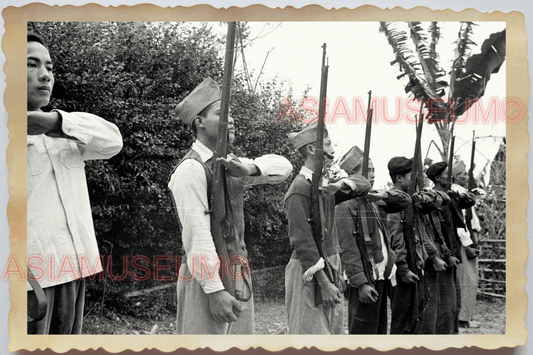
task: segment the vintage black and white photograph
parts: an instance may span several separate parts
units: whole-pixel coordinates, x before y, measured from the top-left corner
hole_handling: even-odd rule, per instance
[[[523,254],[518,250],[526,238],[518,191],[527,191],[524,156],[529,139],[517,130],[528,118],[523,86],[516,82],[524,53],[517,16],[429,16],[431,9],[398,16],[368,8],[360,13],[338,12],[338,16],[286,16],[304,12],[287,10],[262,16],[228,11],[202,16],[185,8],[177,17],[146,4],[144,17],[118,16],[91,4],[85,18],[51,12],[20,13],[19,34],[6,37],[5,45],[17,44],[7,56],[8,96],[15,92],[9,58],[21,57],[23,33],[27,41],[27,119],[9,146],[22,149],[25,139],[27,164],[10,162],[10,173],[25,183],[10,209],[12,251],[4,273],[13,283],[10,293],[24,301],[10,316],[11,349],[55,349],[102,347],[108,351],[208,347],[215,350],[254,346],[272,350],[305,346],[328,350],[369,346],[379,350],[417,346],[439,350],[451,347],[476,346],[490,349],[519,344],[524,335]],[[24,219],[12,217],[21,208]]]
[[[505,334],[506,288],[506,104],[506,22],[410,22],[32,22],[28,23],[28,266],[35,279],[28,283],[28,334]]]

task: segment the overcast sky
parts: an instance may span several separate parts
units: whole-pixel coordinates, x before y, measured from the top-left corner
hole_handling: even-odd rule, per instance
[[[387,117],[392,118],[396,116],[398,98],[403,106],[410,99],[404,90],[405,82],[396,79],[398,68],[389,64],[395,58],[384,34],[379,32],[379,22],[306,22],[260,23],[250,23],[252,38],[259,37],[244,51],[248,68],[257,77],[269,51],[261,79],[267,80],[275,76],[288,81],[294,90],[294,96],[299,98],[307,86],[312,87],[308,96],[318,98],[319,94],[322,53],[322,44],[326,43],[329,68],[328,86],[329,112],[333,112],[335,106],[343,99],[350,115],[354,115],[354,100],[359,100],[366,111],[369,89],[374,98],[378,98],[379,105],[374,112],[380,122],[373,126],[370,154],[376,168],[376,180],[375,187],[380,188],[390,180],[386,166],[390,158],[397,155],[414,156],[415,126],[404,119],[395,124],[383,122],[383,106],[387,111]],[[363,149],[365,129],[359,113],[359,123],[349,123],[346,117],[338,116],[334,124],[327,125],[336,147],[336,155],[340,156],[354,144]],[[474,124],[470,119],[468,123],[456,125],[456,151],[469,167],[472,130],[476,130],[476,137],[483,136],[501,137],[505,135],[505,123],[495,124]],[[460,26],[459,22],[442,22],[441,37],[437,50],[440,55],[441,65],[447,72],[451,67],[457,35]],[[505,99],[505,61],[500,72],[492,75],[487,87],[482,106],[488,111],[490,98]],[[474,27],[473,40],[478,45],[472,47],[472,54],[480,51],[481,45],[490,34],[505,29],[505,22],[483,22]],[[487,159],[492,159],[501,139],[478,139],[476,160],[477,172],[485,165]],[[422,153],[424,157],[432,139],[441,145],[434,126],[425,124],[422,141]],[[436,161],[441,160],[438,152],[433,146],[429,152],[429,157]],[[243,69],[240,58],[235,70]]]

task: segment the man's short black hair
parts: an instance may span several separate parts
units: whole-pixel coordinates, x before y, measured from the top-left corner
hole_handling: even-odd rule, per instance
[[[307,145],[305,145],[303,146],[298,149],[298,153],[301,155],[304,160],[307,159]]]
[[[209,105],[203,109],[196,115],[206,119],[208,111],[211,106],[212,105]],[[196,126],[196,121],[194,118],[193,121],[191,123],[190,128],[192,131],[195,137],[197,137],[198,130]]]
[[[27,42],[37,42],[41,44],[46,48],[48,49],[46,42],[43,37],[37,34],[32,32],[28,32],[27,35]]]

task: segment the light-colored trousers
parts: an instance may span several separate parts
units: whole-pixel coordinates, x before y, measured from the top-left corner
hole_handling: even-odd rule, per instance
[[[177,334],[254,334],[254,306],[253,295],[248,302],[240,302],[244,310],[236,322],[228,323],[217,322],[212,316],[208,300],[206,295],[199,283],[196,279],[192,278],[189,282],[178,278],[177,289]],[[182,263],[179,272],[180,278],[188,279],[190,274],[187,264]]]
[[[326,307],[323,305],[315,305],[315,283],[313,278],[310,282],[304,282],[302,278],[304,271],[298,259],[290,259],[285,272],[285,300],[287,320],[289,334],[343,334],[343,307],[344,297],[341,297],[341,304],[338,304],[334,307]]]
[[[461,286],[461,309],[459,315],[459,321],[471,321],[473,318],[474,309],[478,285],[478,258],[468,259],[465,252],[465,248],[461,246],[461,252],[462,262],[458,265],[457,273],[458,281]]]

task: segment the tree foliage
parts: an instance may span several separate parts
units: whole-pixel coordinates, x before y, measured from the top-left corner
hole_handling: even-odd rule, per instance
[[[380,22],[380,32],[384,33],[394,53],[395,58],[390,65],[397,65],[401,73],[396,79],[408,78],[404,91],[420,101],[422,107],[426,107],[428,123],[435,123],[443,148],[440,152],[443,160],[447,160],[449,143],[453,132],[453,122],[471,107],[484,95],[486,86],[492,74],[498,72],[505,59],[506,53],[506,31],[496,32],[484,41],[479,54],[471,55],[471,47],[476,44],[471,40],[473,22],[461,22],[461,26],[457,36],[454,59],[447,77],[447,71],[442,68],[436,48],[441,35],[441,28],[437,22],[432,22],[425,29],[421,22],[408,22],[407,27],[411,38],[412,46],[408,42],[408,33],[397,22]]]

